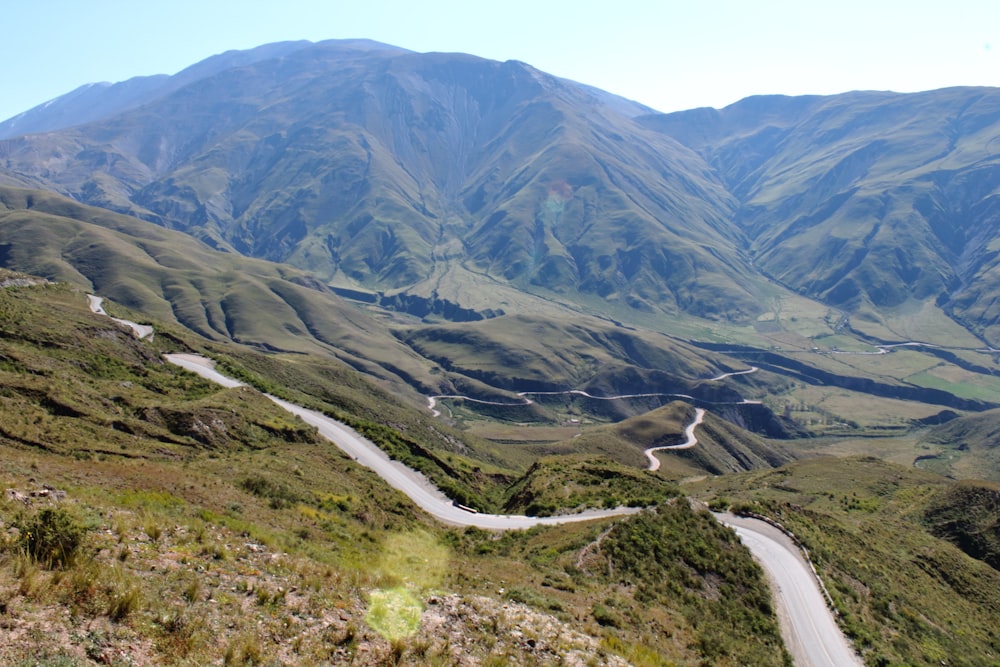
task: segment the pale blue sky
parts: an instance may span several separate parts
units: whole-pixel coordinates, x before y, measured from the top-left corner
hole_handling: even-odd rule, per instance
[[[550,73],[590,84],[666,111],[705,106],[721,107],[752,94],[829,94],[864,88],[908,92],[958,85],[1000,86],[1000,0],[900,1],[659,0],[487,0],[239,0],[10,0],[2,11],[0,120],[7,118],[86,83],[123,80],[133,76],[176,72],[213,54],[284,40],[366,37],[417,51],[463,52],[497,60],[518,59]]]

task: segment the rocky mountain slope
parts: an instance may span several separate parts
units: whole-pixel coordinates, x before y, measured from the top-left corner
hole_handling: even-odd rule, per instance
[[[323,43],[206,75],[144,105],[92,123],[45,134],[17,137],[1,143],[0,154],[8,182],[52,189],[84,201],[187,231],[219,247],[272,260],[290,262],[337,286],[384,292],[402,291],[479,310],[505,308],[492,293],[494,286],[588,296],[656,312],[689,311],[711,317],[743,319],[756,312],[753,274],[740,255],[740,234],[728,223],[734,202],[704,161],[677,142],[630,120],[635,109],[589,88],[552,77],[519,62],[498,63],[458,54],[409,54],[390,49],[355,49],[352,43]]]
[[[741,323],[757,316],[789,290],[875,317],[912,299],[939,305],[975,332],[990,336],[997,320],[993,217],[1000,93],[992,89],[953,89],[916,94],[856,93],[827,97],[752,97],[726,109],[657,114],[589,87],[554,78],[519,62],[498,63],[460,54],[418,54],[366,41],[277,44],[209,59],[174,76],[77,91],[4,124],[0,175],[7,183],[51,189],[84,201],[186,231],[220,248],[296,265],[332,285],[398,308],[443,314],[512,312],[523,308],[524,292],[616,313],[686,314]]]
[[[790,287],[846,309],[889,309],[912,299],[936,301],[974,330],[992,334],[998,316],[995,306],[997,259],[995,250],[997,197],[1000,186],[1000,90],[985,88],[957,88],[913,94],[862,92],[828,97],[754,97],[719,111],[705,109],[643,118],[643,122],[699,152],[738,202],[731,222],[747,235],[749,254],[761,271]]]

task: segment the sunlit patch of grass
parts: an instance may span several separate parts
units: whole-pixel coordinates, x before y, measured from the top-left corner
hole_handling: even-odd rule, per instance
[[[995,402],[1000,394],[1000,379],[962,371],[956,367],[936,367],[924,372],[915,374],[905,379],[916,385],[945,391],[960,397]]]
[[[391,533],[384,542],[376,571],[389,586],[372,592],[369,596],[369,604],[365,619],[367,623],[383,637],[392,642],[396,642],[417,632],[424,607],[418,597],[441,583],[448,570],[449,550],[432,535],[422,530],[402,533]]]
[[[624,641],[614,635],[609,634],[602,641],[602,647],[625,658],[629,663],[638,667],[671,667],[675,663],[653,648],[637,643]]]
[[[181,498],[162,490],[138,489],[126,489],[116,493],[114,499],[116,505],[123,508],[148,510],[158,512],[163,511],[172,512],[181,510],[185,504]]]

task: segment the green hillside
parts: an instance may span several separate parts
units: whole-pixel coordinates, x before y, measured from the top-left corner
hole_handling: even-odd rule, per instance
[[[926,455],[919,463],[920,467],[953,477],[1000,481],[1000,411],[991,410],[986,412],[957,419],[936,427],[921,435],[923,442],[934,448],[935,453]]]
[[[334,356],[379,378],[393,381],[402,389],[401,377],[425,380],[430,366],[397,343],[381,326],[348,305],[305,272],[214,250],[190,238],[135,219],[79,204],[58,196],[34,191],[0,188],[0,250],[4,267],[69,282],[130,308],[137,316],[175,322],[210,340],[230,340],[264,349]]]
[[[1000,613],[1000,572],[996,568],[996,486],[970,482],[956,483],[936,475],[895,466],[870,457],[843,459],[822,458],[796,463],[779,469],[700,481],[687,489],[717,506],[732,504],[736,510],[761,514],[781,523],[805,545],[841,615],[841,624],[863,652],[866,664],[955,665],[994,665],[1000,648],[995,630]]]
[[[997,186],[996,156],[989,147],[997,135],[998,91],[987,88],[955,88],[906,95],[860,91],[836,96],[790,98],[770,96],[748,98],[722,110],[699,110],[643,118],[643,122],[681,141],[704,156],[739,201],[734,217],[750,239],[748,250],[761,270],[782,284],[849,311],[878,314],[912,300],[933,302],[978,334],[995,337],[996,314],[991,305],[995,297],[994,204]]]
[[[697,382],[732,367],[733,360],[694,347],[679,338],[619,326],[558,307],[547,307],[530,316],[513,315],[463,323],[436,324],[394,314],[379,306],[347,301],[306,273],[287,265],[274,264],[212,249],[183,234],[46,193],[0,187],[0,261],[9,268],[69,282],[127,306],[133,319],[153,318],[176,323],[210,340],[238,342],[262,351],[318,355],[342,361],[388,387],[414,407],[423,407],[429,394],[466,394],[480,398],[501,397],[516,404],[518,391],[588,389],[599,395],[638,393],[691,393],[707,400],[738,401],[740,396],[721,383]],[[607,419],[620,419],[659,406],[666,398],[615,402],[592,402],[583,409]],[[551,414],[541,414],[540,420],[559,419]]]
[[[637,518],[504,534],[452,529],[429,522],[411,503],[251,388],[223,389],[159,360],[161,352],[187,350],[215,356],[230,371],[304,403],[319,405],[394,442],[419,445],[425,459],[449,463],[455,490],[470,483],[461,460],[475,461],[482,480],[497,481],[500,470],[439,424],[429,425],[348,368],[319,358],[305,364],[206,339],[158,320],[154,338],[140,341],[108,318],[89,312],[83,291],[6,271],[0,278],[0,485],[7,490],[0,504],[0,611],[5,633],[0,658],[5,664],[352,664],[450,664],[454,650],[483,662],[529,664],[575,654],[613,664],[656,665],[710,661],[716,664],[786,664],[760,571],[730,533],[684,503],[670,502]],[[651,478],[635,492],[669,501],[676,491]],[[643,546],[651,538],[674,546],[652,555]],[[561,507],[574,507],[585,495],[562,497]]]

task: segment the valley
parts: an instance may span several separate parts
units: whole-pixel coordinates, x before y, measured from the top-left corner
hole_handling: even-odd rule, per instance
[[[1000,91],[988,88],[745,99],[728,107],[663,114],[516,62],[412,51],[363,40],[282,43],[211,59],[179,74],[63,97],[0,126],[0,478],[11,491],[0,511],[0,629],[18,637],[0,661],[24,665],[34,641],[52,664],[112,664],[134,654],[137,664],[549,664],[574,654],[597,664],[789,664],[807,660],[780,634],[765,575],[738,540],[703,508],[780,522],[807,549],[846,634],[866,665],[991,665],[1000,651],[996,638],[1000,383],[995,237]],[[73,559],[52,555],[32,537],[42,528],[73,537]],[[65,504],[29,494],[65,490]],[[412,571],[391,561],[415,553]]]

